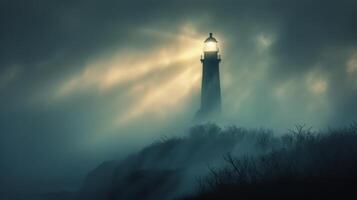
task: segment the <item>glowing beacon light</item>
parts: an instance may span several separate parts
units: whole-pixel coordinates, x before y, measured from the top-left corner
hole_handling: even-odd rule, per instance
[[[208,38],[204,41],[204,52],[218,52],[219,50],[218,46],[217,42],[218,43],[216,39],[212,36],[212,33],[210,33]]]

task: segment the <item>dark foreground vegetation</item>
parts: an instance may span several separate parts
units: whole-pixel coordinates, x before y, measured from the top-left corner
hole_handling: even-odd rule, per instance
[[[132,155],[120,162],[113,161],[104,163],[90,173],[88,175],[79,193],[79,199],[87,200],[94,199],[103,200],[148,199],[152,200],[169,199],[173,199],[187,195],[196,191],[198,178],[208,175],[210,166],[219,168],[225,166],[225,160],[221,157],[228,153],[236,156],[251,155],[260,155],[271,151],[277,145],[278,139],[274,138],[271,131],[265,130],[249,130],[241,128],[231,127],[223,129],[213,124],[206,124],[193,127],[190,130],[188,136],[179,138],[164,138],[145,148],[137,153]]]
[[[221,128],[213,124],[205,124],[192,127],[187,136],[179,138],[164,138],[121,161],[111,161],[105,162],[89,173],[80,190],[75,193],[55,193],[45,195],[35,199],[58,200],[130,200],[207,199],[304,199],[357,199],[357,169],[357,123],[345,128],[316,132],[302,126],[297,126],[286,134],[281,136],[276,136],[271,131],[263,129],[255,130],[249,130],[235,127]]]
[[[210,175],[200,180],[199,185],[200,185],[199,192],[184,199],[357,199],[357,193],[356,189],[357,183],[357,125],[356,123],[347,128],[335,130],[330,130],[324,133],[314,133],[302,126],[298,126],[288,134],[279,138],[280,142],[279,147],[264,155],[254,156],[233,157],[230,153],[224,156],[227,166],[221,169],[210,169]]]

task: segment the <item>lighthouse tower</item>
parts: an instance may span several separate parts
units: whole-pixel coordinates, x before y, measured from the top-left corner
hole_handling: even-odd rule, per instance
[[[203,55],[201,58],[201,62],[203,66],[202,80],[201,91],[201,105],[200,109],[197,114],[197,119],[204,119],[211,118],[219,114],[221,110],[221,94],[220,83],[219,66],[220,60],[221,62],[217,40],[213,36],[211,32],[208,38],[204,42],[204,46]]]

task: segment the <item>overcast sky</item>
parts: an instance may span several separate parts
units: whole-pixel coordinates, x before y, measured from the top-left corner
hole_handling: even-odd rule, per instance
[[[219,42],[222,57],[221,70],[223,113],[224,123],[247,127],[264,127],[282,131],[298,123],[304,123],[317,129],[346,125],[357,119],[357,0],[322,0],[276,1],[270,0],[222,1],[126,1],[122,0],[94,1],[1,0],[0,8],[0,161],[9,177],[27,174],[37,176],[40,171],[53,172],[60,169],[70,169],[96,161],[118,157],[141,146],[152,142],[164,135],[179,134],[188,127],[199,106],[201,70],[200,57],[205,39],[211,31]]]

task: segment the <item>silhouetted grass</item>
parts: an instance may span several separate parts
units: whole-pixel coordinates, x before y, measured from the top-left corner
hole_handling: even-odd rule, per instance
[[[235,157],[230,154],[224,156],[227,166],[221,169],[209,168],[210,175],[199,180],[199,189],[198,193],[185,199],[292,199],[345,199],[350,196],[356,198],[354,185],[357,185],[357,124],[353,123],[350,127],[341,129],[330,130],[325,133],[314,133],[309,129],[304,128],[304,126],[298,126],[288,134],[280,137],[276,147],[272,151],[265,154],[256,156],[252,155]],[[261,145],[270,144],[269,140],[274,140],[273,137],[258,134],[257,140]]]
[[[172,199],[190,194],[186,199],[303,199],[327,199],[338,196],[338,199],[346,199],[346,194],[354,195],[353,185],[357,183],[357,125],[356,123],[347,128],[331,130],[323,132],[314,132],[303,126],[297,126],[286,134],[282,136],[275,136],[272,131],[263,129],[246,129],[233,126],[225,128],[221,128],[214,124],[204,124],[191,127],[187,136],[170,138],[164,137],[136,153],[119,162],[105,162],[89,174],[79,193],[79,199],[93,200],[158,199]]]

